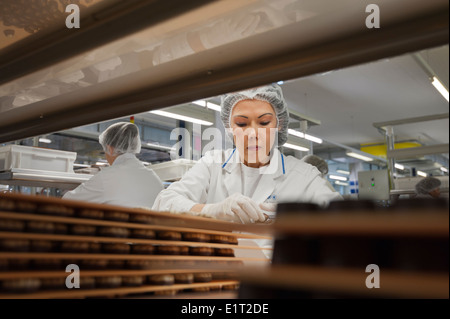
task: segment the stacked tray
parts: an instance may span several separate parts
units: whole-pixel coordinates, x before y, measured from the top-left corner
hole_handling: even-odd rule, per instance
[[[273,226],[275,242],[271,267],[257,271],[244,270],[240,278],[241,287],[239,291],[239,298],[434,298],[449,298],[449,224],[448,201],[433,199],[409,199],[399,201],[389,207],[380,207],[368,200],[350,200],[330,203],[328,209],[322,209],[312,204],[288,203],[278,205],[277,220]]]
[[[143,209],[130,209],[116,206],[95,204],[44,197],[15,194],[1,194],[0,199],[0,298],[74,298],[99,297],[166,296],[188,292],[198,292],[228,290],[236,291],[239,286],[238,273],[247,262],[266,264],[269,260],[265,258],[235,258],[235,249],[251,250],[264,248],[239,245],[238,238],[259,239],[269,239],[267,225],[254,225],[249,227],[195,216],[154,212]],[[77,283],[72,272],[75,268],[80,270],[79,283],[80,288],[71,288]]]

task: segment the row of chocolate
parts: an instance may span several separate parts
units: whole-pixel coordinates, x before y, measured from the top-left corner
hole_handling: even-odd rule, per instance
[[[80,276],[79,281],[79,288],[83,289],[133,287],[137,287],[147,285],[161,285],[168,286],[176,284],[208,283],[214,280],[229,280],[235,277],[232,273],[221,273],[200,272],[196,273],[165,274],[147,275],[110,276]],[[5,279],[0,281],[0,293],[30,293],[39,291],[54,290],[70,290],[67,286],[65,277],[55,277],[53,278],[29,278]],[[70,287],[74,284],[73,280]]]
[[[217,248],[198,246],[194,247],[190,246],[162,245],[144,244],[118,243],[106,243],[75,241],[62,241],[15,239],[0,239],[0,251],[5,252],[57,252],[68,253],[123,254],[156,255],[184,255],[207,256],[219,256],[234,257],[234,250],[230,248]]]
[[[187,259],[175,260],[159,260],[137,259],[128,260],[124,259],[81,259],[73,258],[69,259],[47,258],[32,259],[4,258],[0,260],[0,272],[17,271],[50,270],[60,270],[65,271],[68,265],[73,264],[79,266],[80,270],[141,270],[170,269],[205,268],[218,267],[222,269],[229,269],[233,267],[239,267],[243,266],[243,262],[239,259],[233,260],[191,260]]]
[[[9,212],[17,212],[35,214],[39,214],[63,217],[69,217],[93,219],[114,221],[123,222],[128,222],[148,224],[156,224],[156,218],[148,214],[142,213],[124,212],[120,211],[83,208],[70,207],[67,205],[51,203],[36,203],[22,199],[20,200],[16,200],[9,198],[0,198],[0,211]]]
[[[100,226],[73,224],[68,224],[34,220],[26,221],[12,219],[0,218],[0,231],[25,232],[51,234],[67,234],[81,236],[96,236],[122,238],[155,239],[162,240],[205,242],[229,244],[238,244],[237,238],[232,236],[220,235],[212,235],[195,232],[157,231],[149,229],[140,229],[110,226]]]

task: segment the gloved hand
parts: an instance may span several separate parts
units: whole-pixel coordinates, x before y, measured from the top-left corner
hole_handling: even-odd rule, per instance
[[[277,204],[275,203],[260,203],[259,206],[263,213],[266,219],[265,220],[266,222],[270,222],[274,220],[276,214]]]
[[[262,203],[258,206],[263,210],[272,213],[276,213],[277,204],[275,203]]]
[[[239,193],[235,193],[224,200],[218,203],[212,204],[205,204],[201,212],[201,213],[212,217],[218,219],[228,221],[245,223],[264,222],[266,218],[256,203],[251,199]]]

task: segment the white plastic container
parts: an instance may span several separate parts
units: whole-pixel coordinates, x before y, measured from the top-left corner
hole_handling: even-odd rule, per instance
[[[77,155],[76,152],[61,151],[57,150],[34,147],[15,145],[8,145],[6,146],[0,147],[0,171],[7,171],[15,168],[24,169],[41,170],[46,171],[74,173],[73,169],[73,165]]]
[[[191,167],[195,165],[196,161],[184,159],[177,159],[175,160],[151,165],[150,168],[159,176],[162,181],[176,181],[182,178],[182,177]]]

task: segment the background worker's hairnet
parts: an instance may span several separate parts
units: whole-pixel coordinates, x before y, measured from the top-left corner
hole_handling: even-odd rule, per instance
[[[416,193],[421,194],[427,194],[435,189],[439,188],[442,182],[438,179],[430,176],[423,179],[417,183],[415,187],[416,191]]]
[[[316,167],[321,172],[322,176],[326,175],[328,172],[328,165],[326,161],[318,156],[314,155],[307,155],[303,157],[302,160],[303,161]]]
[[[229,129],[231,126],[231,116],[233,108],[239,101],[253,99],[267,102],[272,105],[276,114],[278,131],[278,146],[282,145],[287,141],[288,131],[289,115],[286,102],[283,96],[282,90],[280,86],[276,84],[270,84],[272,85],[263,86],[243,91],[226,94],[222,96],[221,107],[221,118],[225,128],[227,131],[232,141],[233,139],[232,133]]]
[[[135,124],[127,122],[120,122],[114,124],[110,126],[104,131],[100,134],[99,138],[99,142],[102,146],[105,152],[107,152],[107,145],[108,145],[114,148],[114,154],[109,155],[115,155],[127,153],[139,153],[141,149],[141,144],[138,127]]]

